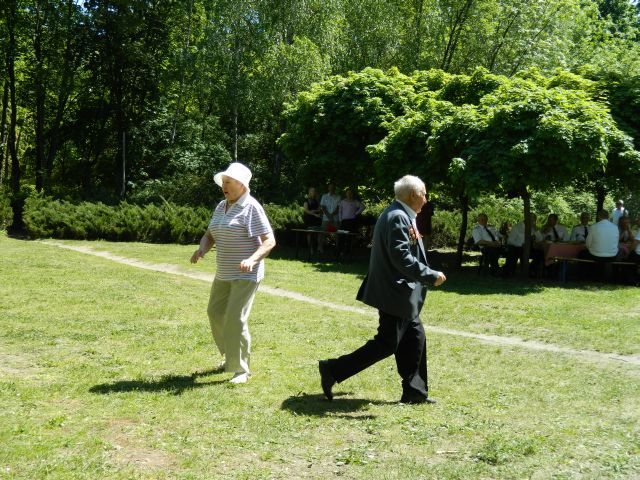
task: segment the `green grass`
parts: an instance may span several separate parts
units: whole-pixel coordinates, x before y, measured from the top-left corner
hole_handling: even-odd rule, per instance
[[[640,367],[614,362],[595,363],[571,356],[484,344],[475,340],[429,333],[430,389],[439,402],[436,406],[399,406],[400,387],[393,360],[387,359],[335,388],[335,402],[321,400],[316,360],[350,351],[372,335],[376,323],[370,316],[339,311],[258,293],[250,321],[254,340],[251,382],[238,387],[228,384],[229,375],[212,370],[217,364],[205,313],[209,287],[205,282],[134,268],[36,242],[19,241],[0,236],[0,479],[150,478],[185,479],[319,478],[434,479],[505,478],[632,478],[640,476]],[[429,293],[425,322],[470,331],[511,334],[571,346],[638,354],[638,320],[625,315],[638,306],[636,290],[620,287],[540,288],[524,283],[491,285],[471,274],[450,275],[449,287]],[[339,303],[358,305],[353,299],[363,268],[357,265],[335,267],[274,258],[269,260],[266,283]],[[90,245],[128,257],[212,271],[212,261],[193,267],[187,263],[194,247],[99,243]]]
[[[555,282],[534,283],[529,281],[496,279],[452,270],[438,264],[434,268],[443,268],[449,279],[441,288],[431,290],[422,319],[429,325],[477,333],[519,337],[524,339],[541,341],[565,347],[623,354],[640,353],[640,294],[637,287],[588,283],[573,280],[567,287]],[[300,293],[323,300],[351,306],[362,306],[354,297],[366,270],[366,261],[344,265],[329,262],[313,263],[291,260],[291,253],[279,246],[272,258],[267,258],[267,272],[264,284]],[[95,249],[150,262],[175,264],[188,271],[215,271],[215,251],[210,252],[201,263],[193,266],[188,263],[195,246],[173,245],[154,245],[135,243],[83,242],[66,241],[70,245],[88,245]]]

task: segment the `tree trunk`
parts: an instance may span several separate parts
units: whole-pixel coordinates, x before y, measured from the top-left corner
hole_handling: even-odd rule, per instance
[[[72,38],[73,10],[73,0],[68,0],[67,5],[67,13],[68,17],[67,28],[67,38],[64,57],[64,63],[60,85],[58,93],[57,105],[55,118],[49,133],[49,147],[48,152],[45,158],[45,169],[43,181],[43,187],[45,194],[50,194],[51,190],[51,181],[53,166],[59,143],[59,133],[68,99],[71,93],[74,79],[75,68],[73,60],[74,55]]]
[[[173,121],[172,131],[171,135],[170,146],[174,145],[176,135],[178,119],[182,108],[182,102],[184,94],[185,85],[186,59],[190,45],[191,28],[192,20],[193,0],[189,0],[189,10],[185,44],[182,55],[182,65],[181,72],[180,89]]]
[[[519,8],[516,9],[511,17],[507,22],[507,24],[503,32],[502,32],[500,40],[498,40],[492,49],[489,59],[487,67],[490,72],[494,72],[498,56],[500,51],[507,41],[507,36],[509,32],[515,23],[521,12]]]
[[[606,195],[606,191],[604,186],[602,183],[598,182],[596,185],[596,211],[594,217],[595,219],[597,216],[597,212],[603,209],[604,207],[604,203]]]
[[[531,235],[531,231],[532,227],[531,222],[531,212],[530,195],[526,188],[522,195],[524,207],[525,240],[523,247],[522,268],[523,274],[527,279],[529,275],[529,266],[530,250],[532,242]]]
[[[5,81],[3,90],[2,111],[0,118],[0,186],[4,184],[9,173],[8,169],[9,161],[5,161],[6,145],[7,141],[6,136],[6,126],[8,106],[9,96],[9,86],[8,81]]]
[[[422,21],[424,6],[424,0],[417,0],[416,10],[415,15],[415,38],[414,42],[413,63],[412,67],[417,70],[420,66],[420,56],[422,48]]]
[[[238,111],[237,98],[235,98],[234,103],[232,109],[232,135],[233,141],[232,152],[232,156],[233,162],[238,162]]]
[[[457,247],[455,267],[459,269],[462,267],[463,253],[468,222],[469,202],[469,198],[465,195],[460,198],[461,210],[462,215],[462,219]]]
[[[7,53],[7,65],[9,89],[9,95],[11,103],[10,120],[8,136],[8,150],[11,161],[11,185],[12,199],[11,204],[13,212],[13,222],[10,228],[11,233],[23,231],[22,213],[23,203],[20,198],[20,166],[18,160],[16,146],[17,110],[15,80],[15,67],[16,47],[15,34],[16,4],[15,0],[8,2],[7,11],[7,27],[9,39]]]
[[[444,54],[441,69],[445,71],[448,71],[451,65],[459,40],[462,31],[466,22],[471,9],[475,0],[465,0],[464,4],[461,8],[455,15]]]
[[[43,188],[43,174],[45,162],[44,155],[44,142],[45,108],[46,87],[44,84],[44,64],[42,38],[43,25],[44,21],[38,2],[36,2],[35,15],[35,31],[33,44],[35,61],[35,129],[35,169],[36,191],[41,192]]]

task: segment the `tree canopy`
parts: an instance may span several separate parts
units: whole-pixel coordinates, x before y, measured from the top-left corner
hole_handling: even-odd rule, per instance
[[[556,69],[594,82],[593,97],[607,97],[616,124],[638,142],[640,45],[638,10],[627,0],[510,0],[310,0],[303,2],[288,0],[177,0],[162,2],[147,0],[7,0],[0,5],[0,53],[4,59],[0,75],[0,181],[16,198],[31,189],[71,199],[150,201],[171,200],[181,203],[211,203],[210,174],[235,158],[249,164],[255,171],[255,193],[281,203],[295,195],[312,172],[334,177],[329,154],[343,145],[338,157],[350,161],[347,170],[356,183],[374,169],[365,148],[384,139],[395,121],[417,126],[424,122],[435,125],[453,108],[475,104],[505,78],[552,78]],[[343,82],[343,94],[363,110],[339,110],[339,103],[325,105],[322,113],[344,127],[328,137],[329,123],[306,124],[308,137],[327,140],[324,154],[286,136],[299,120],[287,104],[301,104],[327,94],[330,84]],[[433,119],[420,119],[418,103],[432,104]],[[395,73],[376,78],[378,70]],[[440,144],[452,151],[464,147]]]

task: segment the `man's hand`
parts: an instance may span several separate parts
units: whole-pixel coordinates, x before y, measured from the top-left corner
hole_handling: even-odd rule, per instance
[[[446,277],[443,272],[439,272],[438,275],[437,279],[435,280],[434,285],[435,287],[439,286],[446,281]]]
[[[204,254],[201,249],[197,249],[193,254],[190,260],[190,262],[194,264],[197,263],[200,258],[204,257]]]

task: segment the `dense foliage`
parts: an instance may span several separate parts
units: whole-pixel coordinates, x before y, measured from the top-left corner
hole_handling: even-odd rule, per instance
[[[124,241],[133,241],[157,243],[174,243],[189,244],[198,242],[206,228],[212,212],[210,208],[181,206],[166,202],[159,204],[148,204],[143,206],[122,202],[116,206],[87,202],[74,203],[40,195],[31,195],[26,202],[24,216],[26,231],[31,238],[49,238]],[[266,203],[265,210],[273,228],[277,233],[302,224],[302,210],[300,206],[293,205],[284,207]],[[0,223],[3,218],[4,204],[0,202]]]
[[[288,0],[180,0],[162,3],[145,0],[47,0],[8,0],[2,3],[0,19],[0,51],[6,67],[0,70],[1,111],[0,126],[0,181],[12,188],[15,196],[25,182],[50,195],[107,201],[164,198],[178,203],[209,204],[198,185],[191,189],[194,176],[206,176],[235,158],[243,160],[257,172],[254,190],[267,200],[283,203],[301,189],[298,173],[313,171],[305,159],[284,156],[275,141],[286,129],[280,115],[286,102],[294,100],[297,93],[332,75],[342,75],[349,84],[349,72],[371,67],[385,70],[394,67],[408,76],[415,70],[439,69],[448,74],[470,74],[478,67],[509,77],[536,67],[549,73],[560,66],[602,83],[601,91],[608,92],[616,119],[625,124],[625,131],[637,137],[638,74],[640,70],[638,12],[628,0],[512,0],[395,0],[312,0],[298,3]],[[368,87],[354,85],[348,94],[371,114],[384,116],[386,107],[397,113],[404,98],[364,97]],[[357,113],[345,117],[356,121],[344,134],[357,144],[379,139],[379,126],[360,138]],[[455,80],[441,100],[475,102],[459,98]],[[389,94],[402,96],[399,76],[389,86]],[[343,157],[360,163],[361,158],[349,158],[354,151],[346,150]],[[426,78],[434,91],[439,78]],[[334,175],[320,166],[317,175]],[[380,98],[380,112],[375,112],[376,98]]]

